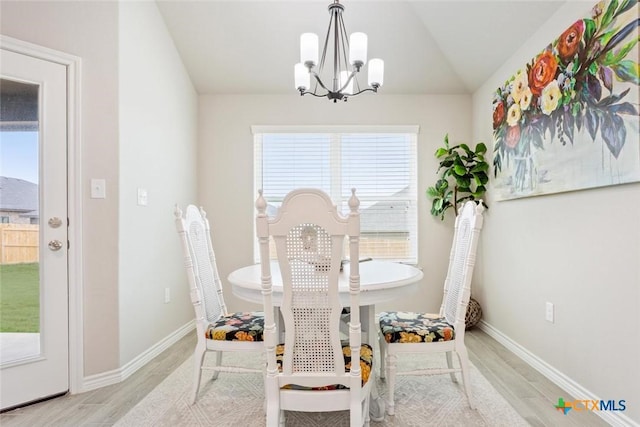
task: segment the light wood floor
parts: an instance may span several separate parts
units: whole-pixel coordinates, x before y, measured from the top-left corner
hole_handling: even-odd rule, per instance
[[[47,426],[111,426],[139,402],[169,374],[190,356],[195,344],[195,335],[189,334],[122,383],[77,395],[68,395],[0,414],[0,423],[3,427],[24,426],[32,427]],[[465,338],[472,362],[478,369],[515,409],[519,414],[533,426],[574,427],[607,426],[607,424],[594,414],[589,412],[564,414],[553,407],[560,396],[569,401],[574,398],[556,386],[482,331],[474,328],[467,332]]]

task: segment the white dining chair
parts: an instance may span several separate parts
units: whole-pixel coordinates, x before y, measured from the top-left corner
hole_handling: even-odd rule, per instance
[[[190,399],[192,405],[196,400],[203,370],[213,370],[212,380],[217,379],[219,372],[245,373],[252,372],[263,372],[262,368],[245,367],[239,364],[222,364],[223,353],[244,352],[246,351],[260,353],[264,351],[263,335],[264,331],[264,313],[252,311],[229,313],[224,300],[222,285],[218,272],[210,234],[210,227],[204,210],[193,205],[188,205],[184,217],[179,207],[175,206],[175,221],[177,230],[181,238],[185,266],[190,287],[191,300],[194,307],[197,341],[193,357],[194,366],[193,383]],[[204,364],[206,351],[215,352],[214,364]]]
[[[360,227],[359,202],[353,189],[349,204],[350,212],[345,218],[338,213],[336,207],[326,193],[315,189],[297,189],[286,196],[275,218],[269,218],[266,213],[267,203],[261,192],[256,202],[257,213],[256,227],[259,243],[262,274],[262,288],[265,316],[265,341],[267,364],[265,383],[266,403],[266,426],[273,427],[284,424],[285,411],[322,412],[349,410],[351,427],[369,426],[369,399],[372,382],[373,352],[371,346],[361,344],[361,328],[359,310],[360,281],[358,261],[349,265],[350,310],[348,341],[340,341],[340,325],[342,309],[338,295],[338,280],[344,240],[348,235],[350,259],[358,260]],[[283,284],[282,302],[280,308],[284,325],[284,342],[278,341],[279,333],[275,319],[269,248],[269,239],[274,241]]]
[[[467,201],[456,218],[453,243],[450,254],[448,271],[444,284],[444,292],[439,314],[431,314],[416,312],[389,311],[379,313],[381,364],[381,377],[386,377],[387,389],[386,411],[390,416],[395,414],[394,397],[394,389],[397,375],[429,375],[449,373],[453,382],[458,382],[454,373],[461,372],[464,390],[470,407],[474,408],[469,381],[469,366],[468,353],[464,342],[465,328],[465,316],[470,297],[470,289],[480,231],[483,224],[483,204]],[[442,353],[446,355],[447,368],[420,368],[404,371],[398,371],[398,355],[413,353]],[[453,366],[452,353],[457,355],[459,366]]]

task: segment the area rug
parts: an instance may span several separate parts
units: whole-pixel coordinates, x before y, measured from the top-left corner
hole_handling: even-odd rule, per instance
[[[217,381],[208,380],[210,373],[204,373],[196,404],[190,406],[189,399],[192,377],[192,359],[189,358],[114,425],[118,427],[197,427],[204,426],[227,427],[261,427],[265,425],[263,406],[264,393],[262,374],[242,374],[220,373]],[[453,383],[448,374],[424,377],[403,376],[397,377],[395,416],[386,415],[383,421],[370,423],[372,427],[477,426],[504,426],[515,427],[528,425],[480,373],[472,364],[470,374],[472,391],[476,404],[476,410],[469,408],[460,383]],[[328,413],[311,413],[287,412],[286,426],[299,427],[332,426],[331,427],[349,426],[349,416],[347,411]],[[443,355],[407,355],[399,358],[399,367],[409,368],[417,363],[441,367],[445,360]],[[239,356],[224,355],[234,358],[234,363],[259,366],[260,356],[247,354]],[[381,395],[385,396],[385,383],[378,378],[376,387]]]

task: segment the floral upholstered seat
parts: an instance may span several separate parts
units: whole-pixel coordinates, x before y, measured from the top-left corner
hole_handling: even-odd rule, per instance
[[[363,387],[369,379],[371,372],[373,360],[373,351],[371,346],[367,344],[362,344],[360,351],[360,364],[362,383]],[[289,384],[282,387],[287,389],[308,390],[330,390],[345,389],[348,388],[340,384],[335,384],[322,387],[304,387],[293,384]],[[351,349],[348,342],[344,341],[342,343],[342,350],[344,358],[345,368],[345,372],[349,372],[351,368],[352,357],[351,356]],[[279,371],[282,371],[282,367],[284,354],[285,344],[279,344],[276,348],[276,363],[277,361]]]
[[[472,273],[475,264],[479,235],[482,228],[484,207],[482,202],[467,201],[460,209],[455,221],[454,236],[449,259],[449,265],[444,283],[443,296],[438,314],[396,311],[382,312],[379,319],[380,333],[379,338],[381,357],[381,376],[386,377],[387,391],[387,413],[392,416],[395,412],[394,390],[397,375],[430,375],[449,374],[453,382],[457,382],[456,374],[461,373],[463,387],[469,406],[474,408],[469,379],[469,366],[468,353],[464,342],[466,313],[470,298]],[[432,353],[445,353],[447,368],[423,366],[404,370],[398,370],[398,356],[406,354],[429,354]],[[453,355],[457,356],[458,364],[454,366]]]
[[[231,341],[263,341],[264,323],[264,312],[235,312],[222,317],[207,328],[205,332],[205,337],[212,340]]]
[[[424,313],[400,312],[381,312],[379,321],[382,334],[387,343],[412,343],[429,342],[448,341],[455,339],[455,331],[453,326],[443,317],[431,317]]]

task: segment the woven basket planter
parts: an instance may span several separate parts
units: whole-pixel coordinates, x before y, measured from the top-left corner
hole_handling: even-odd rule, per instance
[[[474,298],[470,298],[465,318],[465,329],[469,329],[477,324],[480,320],[482,316],[482,310],[480,305]]]

